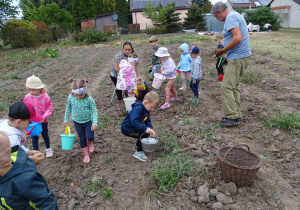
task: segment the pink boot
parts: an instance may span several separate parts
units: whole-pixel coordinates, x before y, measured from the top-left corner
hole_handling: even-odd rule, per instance
[[[90,163],[90,159],[88,149],[88,147],[84,147],[86,148],[82,148],[82,153],[83,151],[84,158],[83,162],[86,163]]]
[[[93,141],[89,141],[88,139],[87,144],[87,145],[89,153],[93,153],[94,152],[94,148]]]

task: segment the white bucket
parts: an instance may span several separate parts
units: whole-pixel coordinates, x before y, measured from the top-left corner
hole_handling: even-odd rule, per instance
[[[126,111],[129,111],[127,112],[131,111],[132,108],[131,105],[136,102],[136,98],[134,97],[128,97],[123,99],[125,103]]]
[[[161,85],[162,85],[164,80],[163,79],[164,76],[162,74],[156,73],[154,75],[153,84],[152,82],[152,87],[156,89],[160,89]]]

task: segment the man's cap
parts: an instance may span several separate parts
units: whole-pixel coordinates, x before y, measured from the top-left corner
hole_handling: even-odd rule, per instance
[[[43,117],[36,114],[36,112],[35,108],[31,104],[20,101],[16,102],[9,107],[9,112],[8,116],[14,119],[23,119],[23,120],[27,119],[34,122],[41,122],[43,119]]]
[[[194,46],[193,45],[190,49],[190,53],[197,54],[199,54],[200,51],[198,47]]]

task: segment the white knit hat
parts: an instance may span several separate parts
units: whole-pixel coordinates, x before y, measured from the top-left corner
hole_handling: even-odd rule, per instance
[[[160,47],[157,51],[155,55],[158,57],[166,57],[171,55],[168,53],[168,49],[164,47]]]
[[[37,77],[33,75],[32,76],[27,78],[26,83],[26,88],[36,89],[40,89],[45,88],[45,85],[41,82],[40,78]]]

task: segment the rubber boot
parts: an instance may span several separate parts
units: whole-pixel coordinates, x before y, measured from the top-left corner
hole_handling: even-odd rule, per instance
[[[86,148],[82,148],[82,153],[83,151],[84,158],[83,162],[87,164],[88,163],[90,163],[90,159],[88,149],[88,147],[84,147]]]
[[[87,145],[89,153],[93,153],[94,152],[94,148],[93,141],[91,141],[87,140]]]

